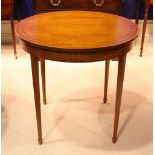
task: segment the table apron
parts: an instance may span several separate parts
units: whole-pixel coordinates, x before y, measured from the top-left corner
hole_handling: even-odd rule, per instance
[[[62,50],[62,52],[59,48],[59,51],[49,50],[43,49],[36,47],[30,45],[24,41],[21,41],[21,42],[23,49],[31,55],[32,55],[36,57],[50,60],[64,62],[91,62],[102,61],[104,60],[116,58],[128,52],[133,48],[134,44],[135,43],[131,42],[126,45],[111,49],[105,50],[102,51],[101,49],[99,50],[97,49],[96,51],[80,52],[68,51],[66,52]]]

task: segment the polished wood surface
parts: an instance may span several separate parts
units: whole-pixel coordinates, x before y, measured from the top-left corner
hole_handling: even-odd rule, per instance
[[[105,74],[104,87],[104,95],[103,102],[106,103],[107,101],[107,96],[108,84],[109,74],[109,70],[110,60],[106,60],[105,63]]]
[[[20,22],[17,26],[17,32],[21,41],[23,49],[31,55],[32,72],[33,76],[33,82],[35,98],[36,112],[38,127],[38,134],[39,144],[42,144],[41,120],[40,107],[40,95],[39,82],[38,63],[38,59],[40,59],[41,63],[43,90],[43,100],[46,100],[45,69],[45,64],[44,59],[67,62],[86,62],[101,61],[106,60],[105,71],[105,79],[104,96],[105,102],[107,99],[108,77],[109,69],[109,63],[110,59],[114,58],[118,58],[118,69],[117,88],[115,106],[114,128],[112,141],[115,143],[117,139],[117,134],[119,117],[123,85],[124,74],[125,68],[126,54],[133,48],[134,42],[138,34],[138,29],[137,25],[126,19],[122,17],[117,16],[103,13],[87,11],[63,11],[59,12],[55,12],[42,14],[33,16],[26,19]],[[45,22],[49,21],[48,24]]]
[[[3,20],[9,18],[10,20],[11,30],[12,36],[12,40],[14,51],[15,58],[17,58],[16,43],[15,33],[14,26],[13,12],[13,8],[14,0],[2,0],[1,3],[1,19]]]
[[[119,16],[108,14],[96,12],[74,11],[68,11],[64,12],[54,12],[41,14],[30,17],[24,20],[18,24],[17,30],[20,35],[20,38],[25,41],[30,43],[33,46],[42,47],[40,48],[48,49],[55,48],[72,52],[72,50],[81,50],[84,52],[86,49],[86,53],[90,49],[94,49],[98,48],[103,49],[115,47],[115,48],[119,46],[127,43],[132,40],[134,40],[137,36],[137,27],[135,24],[124,18]],[[46,31],[45,29],[46,26]]]
[[[121,2],[121,0],[33,0],[34,12],[37,13],[52,11],[73,10],[81,10],[98,11],[112,13],[119,14],[120,10]]]
[[[118,121],[119,122],[120,109],[122,96],[123,85],[124,77],[125,70],[126,60],[126,54],[123,55],[119,57],[118,65],[118,69],[117,84],[116,96],[115,107],[115,111],[114,122],[113,137],[112,139],[113,143],[116,143],[117,139]]]
[[[42,79],[42,84],[43,98],[43,102],[45,105],[47,101],[46,98],[46,84],[45,71],[45,59],[40,59],[41,75]]]
[[[39,69],[38,58],[33,56],[34,55],[30,55],[31,59],[32,76],[33,81],[34,97],[35,102],[36,114],[37,125],[38,133],[38,140],[39,144],[42,144],[42,134],[41,119],[41,111],[40,98],[40,94],[39,79]]]

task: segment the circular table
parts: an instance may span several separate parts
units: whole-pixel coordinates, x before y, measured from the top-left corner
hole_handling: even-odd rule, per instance
[[[114,127],[112,140],[114,144],[117,140],[117,133],[119,117],[121,101],[123,85],[125,67],[126,57],[127,52],[131,50],[134,45],[134,41],[138,35],[138,30],[137,25],[125,18],[115,15],[98,12],[88,11],[59,11],[57,12],[50,12],[32,16],[21,21],[17,26],[17,32],[21,41],[22,46],[24,50],[30,54],[31,60],[33,82],[36,113],[38,133],[38,138],[39,144],[42,144],[41,112],[40,103],[39,73],[38,62],[40,59],[41,65],[42,82],[43,96],[43,101],[46,105],[45,73],[45,59],[56,61],[69,62],[90,62],[101,61],[105,60],[105,74],[104,97],[104,104],[107,100],[108,77],[109,71],[109,67],[110,59],[118,58],[118,68],[117,85],[115,107]]]

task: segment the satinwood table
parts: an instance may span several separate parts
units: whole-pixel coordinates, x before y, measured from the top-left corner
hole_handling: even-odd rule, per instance
[[[33,82],[36,113],[38,133],[38,138],[39,144],[42,144],[41,112],[40,101],[39,73],[39,69],[38,65],[39,59],[41,64],[42,85],[43,93],[43,101],[46,105],[45,73],[45,59],[54,61],[69,62],[86,62],[105,61],[105,77],[104,94],[104,98],[103,100],[105,104],[107,100],[108,77],[109,71],[109,65],[110,59],[118,58],[118,67],[117,86],[116,93],[115,110],[114,123],[113,136],[112,140],[114,144],[117,140],[117,133],[119,117],[122,94],[124,75],[125,68],[126,58],[127,53],[131,50],[134,45],[134,41],[138,35],[138,29],[136,24],[125,18],[115,15],[98,12],[88,11],[60,11],[56,12],[50,12],[32,16],[21,21],[17,26],[17,32],[21,41],[22,46],[24,50],[30,54],[31,60]]]

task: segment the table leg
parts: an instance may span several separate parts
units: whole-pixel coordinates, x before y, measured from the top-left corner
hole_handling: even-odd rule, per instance
[[[46,104],[47,103],[46,96],[46,84],[45,71],[45,59],[42,59],[41,57],[40,62],[41,66],[41,70],[42,84],[43,98],[43,103]]]
[[[148,10],[150,5],[148,0],[147,2],[146,0],[145,5],[145,9],[144,20],[143,25],[142,38],[141,42],[140,55],[142,58],[143,48],[144,43],[146,28],[148,15]]]
[[[112,140],[114,144],[117,140],[117,133],[118,127],[119,117],[120,111],[121,101],[122,95],[123,85],[124,75],[125,69],[126,59],[126,55],[126,54],[119,57],[118,68],[117,83],[116,97],[115,106],[115,110],[114,125],[113,136]]]
[[[103,102],[106,103],[107,101],[107,95],[108,85],[109,71],[110,60],[106,60],[105,63],[105,75],[104,88],[104,97]]]
[[[17,55],[16,46],[16,40],[15,35],[14,24],[13,15],[11,13],[10,18],[11,29],[12,35],[12,39],[14,51],[15,58],[17,59]]]
[[[36,116],[37,122],[38,136],[38,140],[39,144],[42,144],[42,135],[41,120],[41,114],[40,99],[40,95],[39,80],[39,73],[38,62],[38,58],[31,55],[31,60],[32,76],[33,80],[34,96],[35,102]]]

